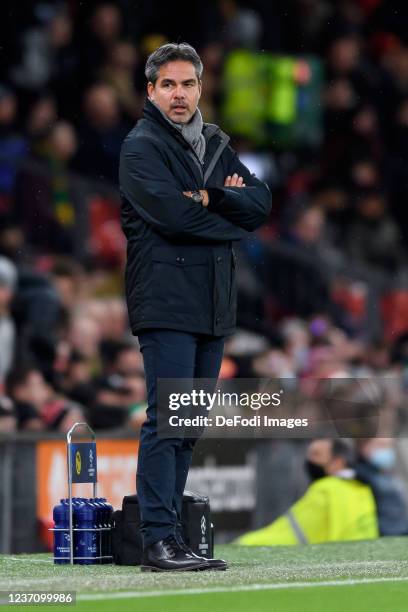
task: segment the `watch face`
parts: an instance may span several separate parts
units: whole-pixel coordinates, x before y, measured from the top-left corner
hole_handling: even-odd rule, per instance
[[[202,202],[203,198],[202,194],[198,191],[194,191],[193,193],[192,191],[192,199],[196,202]]]

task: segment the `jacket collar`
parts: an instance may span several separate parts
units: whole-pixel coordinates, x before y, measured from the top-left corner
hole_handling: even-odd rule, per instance
[[[162,126],[176,138],[185,149],[189,149],[190,146],[179,131],[174,127],[173,127],[169,121],[166,121],[162,114],[154,104],[146,97],[145,104],[143,110],[143,118],[159,123]],[[204,123],[203,128],[203,133],[207,143],[214,134],[218,133],[222,134],[220,128],[214,124]]]
[[[184,148],[188,149],[189,145],[178,130],[172,126],[170,122],[166,121],[162,114],[156,106],[147,98],[143,109],[143,117],[147,119],[158,123],[169,131],[178,141]]]

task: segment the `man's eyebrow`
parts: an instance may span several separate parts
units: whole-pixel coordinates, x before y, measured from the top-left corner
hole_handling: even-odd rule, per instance
[[[161,84],[168,83],[174,84],[176,82],[172,79],[168,78],[164,78],[161,82]],[[182,84],[195,83],[196,81],[196,79],[195,78],[191,78],[183,81],[182,80]]]

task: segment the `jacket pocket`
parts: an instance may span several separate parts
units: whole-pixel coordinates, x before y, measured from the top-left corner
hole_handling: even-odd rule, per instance
[[[204,265],[208,263],[208,258],[206,253],[198,252],[190,252],[170,250],[165,247],[153,247],[152,254],[152,262],[166,263],[180,266],[199,265]]]
[[[187,251],[180,249],[169,249],[165,247],[154,247],[152,253],[152,290],[151,294],[154,309],[167,312],[200,313],[203,308],[210,308],[209,299],[210,292],[209,283],[209,266],[207,254],[202,252]]]

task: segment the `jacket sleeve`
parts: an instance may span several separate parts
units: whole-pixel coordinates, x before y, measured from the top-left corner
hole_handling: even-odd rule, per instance
[[[194,239],[217,242],[242,239],[244,232],[229,221],[205,208],[188,197],[183,195],[166,163],[158,146],[149,139],[138,138],[125,141],[121,152],[119,176],[121,193],[142,218],[147,223],[154,227],[159,233],[171,239]]]
[[[307,491],[287,512],[265,527],[255,531],[246,533],[235,542],[240,545],[257,546],[295,545],[309,543],[319,543],[329,540],[329,522],[327,497],[322,490],[317,489],[312,485]]]
[[[258,179],[249,170],[240,160],[236,152],[229,146],[228,151],[233,154],[229,167],[228,175],[232,176],[235,173],[243,177],[246,187],[234,187],[208,188],[209,198],[209,203],[208,208],[211,212],[215,212],[232,223],[248,231],[253,231],[260,227],[267,219],[271,210],[271,194],[267,185]]]

